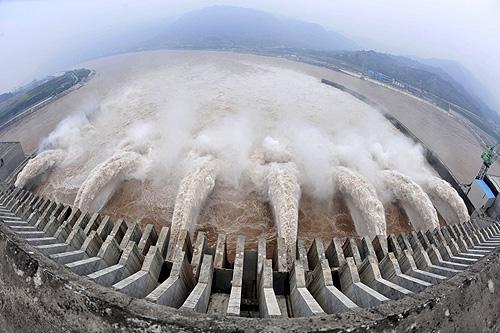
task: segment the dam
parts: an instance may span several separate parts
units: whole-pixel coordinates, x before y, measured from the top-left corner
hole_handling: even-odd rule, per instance
[[[341,239],[334,237],[326,244],[317,238],[308,248],[299,238],[294,245],[296,256],[288,267],[286,260],[287,246],[284,238],[279,238],[272,257],[267,255],[265,239],[259,238],[256,251],[247,250],[245,236],[237,237],[235,259],[228,260],[225,235],[220,233],[215,247],[208,247],[205,233],[198,233],[194,243],[190,241],[188,230],[182,228],[174,239],[168,226],[157,230],[151,223],[143,228],[98,213],[90,214],[76,207],[55,202],[3,182],[0,201],[0,231],[2,235],[0,251],[4,251],[6,236],[20,252],[32,249],[40,255],[34,256],[39,263],[34,280],[38,287],[50,282],[43,276],[56,267],[77,274],[80,278],[71,277],[71,284],[78,284],[79,278],[110,289],[106,297],[118,292],[136,299],[145,299],[144,307],[153,304],[179,309],[181,316],[192,312],[231,318],[271,318],[267,325],[282,324],[284,318],[326,318],[332,314],[346,314],[407,298],[433,287],[439,286],[455,276],[460,276],[491,255],[500,244],[500,223],[474,219],[461,223],[395,235]],[[248,321],[242,325],[261,325],[264,323]],[[239,320],[226,319],[228,327]],[[61,287],[46,285],[57,293]],[[305,321],[294,322],[297,328]],[[73,275],[64,274],[57,279]]]
[[[430,178],[428,184],[420,186],[410,178],[394,170],[383,170],[382,178],[404,211],[408,231],[396,233],[388,232],[384,208],[373,185],[361,175],[348,168],[339,166],[332,172],[358,235],[347,237],[330,236],[329,241],[317,237],[307,243],[298,229],[300,222],[297,218],[301,190],[296,177],[297,167],[275,139],[267,138],[260,166],[275,218],[276,236],[272,241],[261,235],[255,242],[244,235],[237,235],[233,246],[223,232],[217,234],[215,244],[210,244],[207,233],[201,231],[193,232],[202,207],[213,190],[220,171],[220,161],[212,156],[192,154],[193,163],[180,184],[172,225],[159,228],[154,224],[132,223],[97,212],[95,208],[82,206],[80,198],[70,205],[55,201],[28,190],[29,181],[50,171],[62,159],[60,150],[27,157],[6,181],[0,184],[0,234],[14,243],[17,251],[41,254],[35,258],[39,265],[32,279],[38,288],[45,283],[40,274],[50,274],[52,264],[70,274],[71,284],[85,282],[108,289],[102,302],[109,304],[115,292],[131,299],[143,300],[145,308],[160,306],[180,313],[173,323],[161,323],[162,327],[171,327],[196,313],[218,321],[214,330],[232,331],[232,325],[242,325],[249,330],[310,330],[311,321],[338,328],[369,325],[382,332],[386,319],[385,314],[375,319],[352,320],[351,316],[387,306],[398,311],[415,312],[413,319],[419,321],[421,311],[434,301],[425,292],[449,293],[448,281],[454,285],[473,272],[489,258],[494,258],[500,247],[500,222],[485,218],[470,218],[464,201],[467,197],[453,188],[456,182],[445,166],[428,151],[425,155],[443,178],[452,179],[452,185],[438,177]],[[92,180],[96,185],[84,185],[82,189],[93,189],[99,194],[123,170],[137,167],[142,158],[140,150],[136,151],[120,163],[121,155],[117,154],[97,168],[96,177],[104,177],[105,181]],[[203,327],[204,320],[195,316],[189,328]],[[64,292],[50,284],[46,285],[57,299]],[[112,172],[101,171],[114,163]],[[297,318],[294,322],[285,324],[286,318]],[[25,275],[24,271],[16,268],[15,274]],[[92,287],[89,293],[103,293]],[[495,265],[491,262],[487,267],[494,270]],[[443,218],[438,212],[446,212]],[[148,324],[143,329],[154,327]]]
[[[0,290],[9,301],[1,306],[13,320],[7,324],[15,331],[26,329],[23,323],[37,321],[46,331],[53,327],[79,331],[273,331],[313,331],[318,329],[389,332],[393,328],[411,330],[417,323],[424,331],[445,327],[460,330],[460,323],[477,321],[477,307],[494,327],[500,235],[499,221],[477,215],[462,186],[471,169],[449,162],[451,158],[424,136],[394,114],[395,109],[373,94],[366,96],[351,89],[346,81],[318,78],[314,68],[293,68],[286,62],[259,57],[216,53],[146,52],[147,70],[139,75],[119,70],[140,55],[125,55],[99,61],[91,67],[97,74],[87,85],[55,102],[45,113],[36,114],[0,138],[8,138],[29,125],[35,129],[19,139],[30,153],[0,185],[0,266]],[[47,125],[66,102],[86,107],[63,117],[59,123]],[[119,87],[115,87],[115,75],[121,77]],[[89,95],[99,100],[87,104]],[[464,317],[458,324],[451,318]]]

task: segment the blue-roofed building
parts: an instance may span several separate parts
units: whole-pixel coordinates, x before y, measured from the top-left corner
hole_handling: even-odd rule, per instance
[[[480,179],[475,179],[475,182],[478,183],[484,192],[485,196],[489,199],[495,199],[495,197],[492,191],[485,181]]]
[[[477,212],[485,212],[488,208],[492,206],[494,202],[496,197],[493,191],[490,187],[484,180],[480,179],[475,179],[472,183],[467,195],[472,204]]]

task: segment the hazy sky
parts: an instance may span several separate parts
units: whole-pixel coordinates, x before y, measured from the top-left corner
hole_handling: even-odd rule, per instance
[[[457,60],[469,69],[495,96],[497,105],[500,105],[500,63],[499,59],[500,43],[500,0],[324,0],[314,1],[282,0],[233,1],[147,0],[70,0],[0,1],[0,92],[4,91],[56,70],[63,64],[75,63],[84,58],[89,51],[106,46],[108,41],[121,35],[131,35],[130,39],[138,39],[161,26],[160,22],[167,22],[187,11],[216,4],[226,4],[265,10],[273,13],[321,24],[357,41],[361,46],[397,54],[429,58],[439,58]]]

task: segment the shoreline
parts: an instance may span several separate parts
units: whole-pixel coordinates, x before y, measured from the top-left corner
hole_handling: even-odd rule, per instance
[[[5,130],[9,129],[9,128],[25,118],[33,114],[55,101],[67,95],[72,92],[77,90],[84,86],[94,77],[96,72],[95,70],[91,70],[90,74],[83,80],[74,85],[60,93],[54,96],[51,96],[24,110],[3,124],[0,124],[0,133]]]

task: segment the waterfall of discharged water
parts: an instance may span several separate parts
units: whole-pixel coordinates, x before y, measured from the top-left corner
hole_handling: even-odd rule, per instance
[[[187,229],[192,237],[197,219],[206,200],[214,188],[219,169],[218,163],[217,159],[210,155],[206,155],[197,158],[193,161],[193,165],[183,178],[180,183],[175,202],[171,225],[171,240],[176,240],[181,229]],[[176,244],[170,244],[171,247]]]
[[[377,235],[386,235],[386,230],[385,211],[382,202],[378,199],[376,191],[373,185],[368,182],[365,178],[348,168],[339,166],[335,168],[335,182],[339,191],[343,196],[349,209],[351,215],[358,235],[373,238]]]
[[[29,161],[18,175],[15,182],[15,187],[24,187],[32,180],[48,171],[58,163],[64,160],[67,153],[63,150],[56,149],[58,150],[47,150],[40,153],[35,157]]]
[[[268,189],[268,194],[273,211],[278,235],[284,239],[288,255],[288,261],[294,259],[298,228],[298,215],[299,203],[301,192],[297,176],[298,172],[295,163],[291,162],[285,163],[277,163],[273,162],[268,165],[267,183]],[[288,262],[289,268],[291,263]]]
[[[439,223],[437,213],[429,197],[422,188],[407,176],[400,173],[394,170],[384,170],[382,172],[386,186],[392,192],[393,198],[399,201],[409,219],[412,226],[416,231],[432,229],[439,227]]]
[[[432,202],[438,211],[448,224],[454,224],[467,222],[470,219],[467,208],[463,200],[455,189],[446,181],[437,177],[431,177],[423,186],[424,189],[429,196]]]
[[[124,151],[120,151],[97,166],[92,170],[87,178],[83,183],[80,188],[75,199],[74,205],[78,208],[96,212],[102,209],[122,182],[132,173],[140,168],[144,160],[143,156],[135,152]]]

